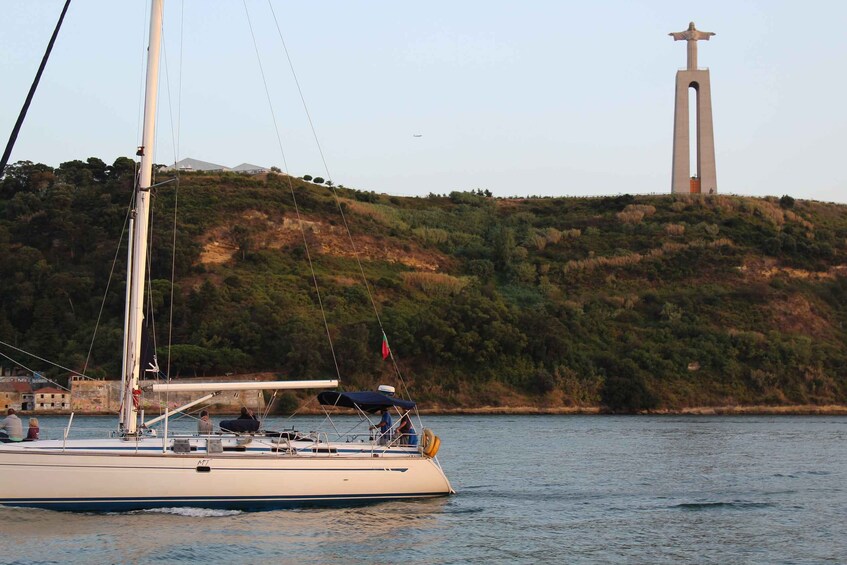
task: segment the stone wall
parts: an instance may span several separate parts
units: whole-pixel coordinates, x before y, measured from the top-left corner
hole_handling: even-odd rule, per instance
[[[120,381],[93,380],[74,378],[70,381],[71,393],[71,410],[83,414],[118,414],[120,401]],[[226,391],[210,400],[209,411],[214,414],[238,414],[242,406],[248,407],[260,414],[266,407],[263,391]],[[140,407],[148,415],[157,414],[163,411],[166,404],[171,410],[200,397],[205,393],[196,392],[160,393],[146,392],[142,394]],[[178,382],[185,383],[203,382],[268,381],[277,380],[275,375],[271,373],[201,378],[180,378]],[[141,381],[142,389],[154,381]]]

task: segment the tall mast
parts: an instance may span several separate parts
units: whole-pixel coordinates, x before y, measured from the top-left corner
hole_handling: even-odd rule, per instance
[[[134,229],[129,245],[130,279],[129,302],[125,326],[124,349],[125,358],[123,380],[123,411],[120,419],[125,433],[130,436],[136,434],[138,409],[135,403],[138,399],[140,374],[143,369],[140,365],[144,298],[144,286],[146,269],[150,198],[154,149],[162,23],[163,15],[163,0],[152,0],[151,7],[144,112],[142,144],[139,150],[141,157],[139,176],[136,191],[135,207],[133,211]]]

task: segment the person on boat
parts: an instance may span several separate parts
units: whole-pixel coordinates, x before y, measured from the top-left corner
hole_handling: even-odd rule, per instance
[[[387,407],[382,410],[382,416],[379,423],[370,427],[371,430],[375,429],[379,429],[379,445],[389,445],[391,437],[392,417]]]
[[[407,446],[413,446],[417,445],[417,437],[408,413],[405,413],[402,417],[395,433],[399,434],[400,441],[400,445]]]
[[[7,410],[7,417],[0,421],[0,430],[5,430],[0,433],[0,441],[5,442],[19,442],[23,440],[23,430],[21,421],[12,407]]]
[[[248,432],[255,432],[259,430],[260,424],[259,420],[254,415],[252,410],[242,406],[240,415],[235,420],[222,420],[219,425],[222,431],[227,432],[243,433]]]
[[[208,411],[202,410],[200,414],[200,418],[198,421],[198,434],[205,435],[211,434],[213,430],[213,426],[211,420],[210,420]]]
[[[29,425],[27,435],[24,441],[31,441],[38,440],[40,431],[38,418],[33,417],[29,419]]]

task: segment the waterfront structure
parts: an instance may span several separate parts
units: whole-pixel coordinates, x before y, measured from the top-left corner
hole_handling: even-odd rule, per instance
[[[717,192],[715,154],[709,68],[697,68],[697,41],[710,39],[715,33],[697,30],[692,21],[686,31],[669,33],[676,41],[685,40],[687,44],[687,67],[677,72],[676,79],[673,146],[672,193],[698,193],[713,194]],[[692,87],[696,92],[696,172],[692,175],[690,152],[690,122],[689,91]]]
[[[50,382],[38,373],[32,374],[27,374],[18,369],[0,368],[0,410],[4,411],[10,408],[17,410],[28,411],[35,410],[35,390],[39,391]]]
[[[16,410],[24,409],[24,394],[32,396],[32,391],[31,387],[28,383],[20,382],[0,382],[0,409],[4,414],[7,409],[12,408]]]
[[[53,387],[45,387],[34,391],[34,409],[40,412],[49,412],[53,411],[60,412],[70,410],[70,395],[69,391]]]

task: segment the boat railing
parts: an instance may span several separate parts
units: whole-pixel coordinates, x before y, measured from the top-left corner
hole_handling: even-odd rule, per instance
[[[71,428],[64,426],[47,427],[39,426],[38,440],[24,440],[27,441],[61,440],[63,443],[68,440],[90,438],[101,438],[103,433],[103,429],[99,427],[92,427],[88,428],[75,425]],[[25,425],[22,430],[25,438],[28,433],[28,429]]]
[[[390,446],[417,447],[418,443],[418,437],[416,433],[405,434],[401,433],[395,433],[391,441]]]

